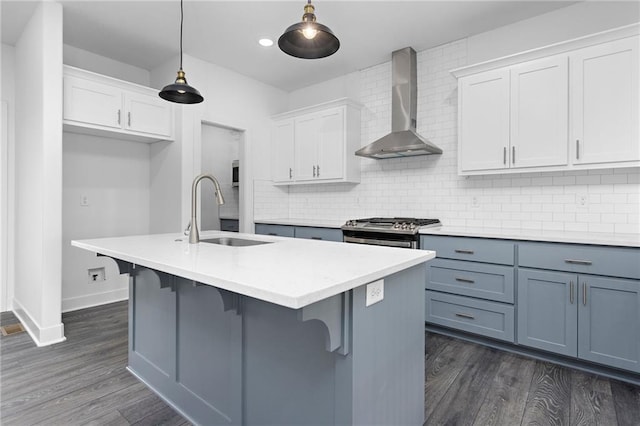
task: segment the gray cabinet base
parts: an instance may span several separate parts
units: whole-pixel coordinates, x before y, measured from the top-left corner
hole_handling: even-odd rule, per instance
[[[365,308],[365,285],[338,296],[333,302],[295,310],[227,292],[137,266],[131,269],[129,306],[129,370],[184,416],[196,424],[276,424],[280,425],[341,424],[404,424],[421,425],[424,421],[424,265],[419,265],[385,278],[384,300]]]

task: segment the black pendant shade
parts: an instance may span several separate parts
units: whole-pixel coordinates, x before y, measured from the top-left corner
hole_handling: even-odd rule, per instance
[[[189,85],[186,80],[185,73],[182,68],[183,54],[182,50],[183,30],[183,0],[181,0],[180,3],[181,10],[180,33],[180,67],[177,73],[177,77],[174,83],[165,86],[159,94],[162,99],[172,102],[186,104],[192,104],[201,103],[204,99],[197,89]]]
[[[340,43],[338,39],[334,34],[327,26],[317,23],[314,11],[314,7],[310,0],[305,6],[302,21],[288,27],[278,40],[278,45],[282,51],[291,56],[304,59],[317,59],[327,57],[335,53],[340,48]]]
[[[202,102],[203,98],[197,89],[187,84],[184,71],[181,69],[177,72],[178,75],[174,83],[165,86],[159,94],[161,98],[171,102],[187,104],[193,104]]]

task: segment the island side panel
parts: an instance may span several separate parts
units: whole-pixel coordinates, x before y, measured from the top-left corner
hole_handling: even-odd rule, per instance
[[[425,350],[424,317],[424,288],[426,269],[425,263],[384,278],[384,299],[376,304],[365,306],[366,294],[366,285],[353,289],[352,300],[352,347],[349,355],[352,372],[352,424],[363,425],[422,425],[424,421],[424,356]]]
[[[137,266],[130,281],[129,370],[176,410],[195,424],[241,424],[242,342],[242,317],[235,310],[225,311],[222,296],[216,288],[148,269]]]

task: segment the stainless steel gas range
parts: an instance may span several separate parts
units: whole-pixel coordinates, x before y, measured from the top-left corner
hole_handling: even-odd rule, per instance
[[[440,220],[436,219],[397,218],[374,218],[349,220],[341,227],[343,234],[343,242],[409,248],[420,248],[420,241],[419,232],[421,229],[441,226]]]

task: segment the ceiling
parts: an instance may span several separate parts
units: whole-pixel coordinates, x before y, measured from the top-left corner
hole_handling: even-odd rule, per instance
[[[330,58],[305,60],[289,57],[277,48],[277,39],[286,27],[300,20],[305,0],[271,1],[228,1],[184,0],[184,53],[232,70],[288,92],[388,61],[393,50],[409,46],[419,51],[545,13],[572,4],[576,1],[396,1],[346,1],[314,0],[318,22],[330,27],[341,41],[340,50]],[[177,56],[179,52],[179,28],[180,6],[178,0],[121,1],[87,0],[82,1],[58,0],[63,6],[64,42],[78,48],[149,70]],[[37,5],[34,1],[21,1],[2,0],[2,42],[12,45],[19,39],[21,32]],[[270,48],[261,47],[256,41],[262,37],[269,37],[276,43]]]

